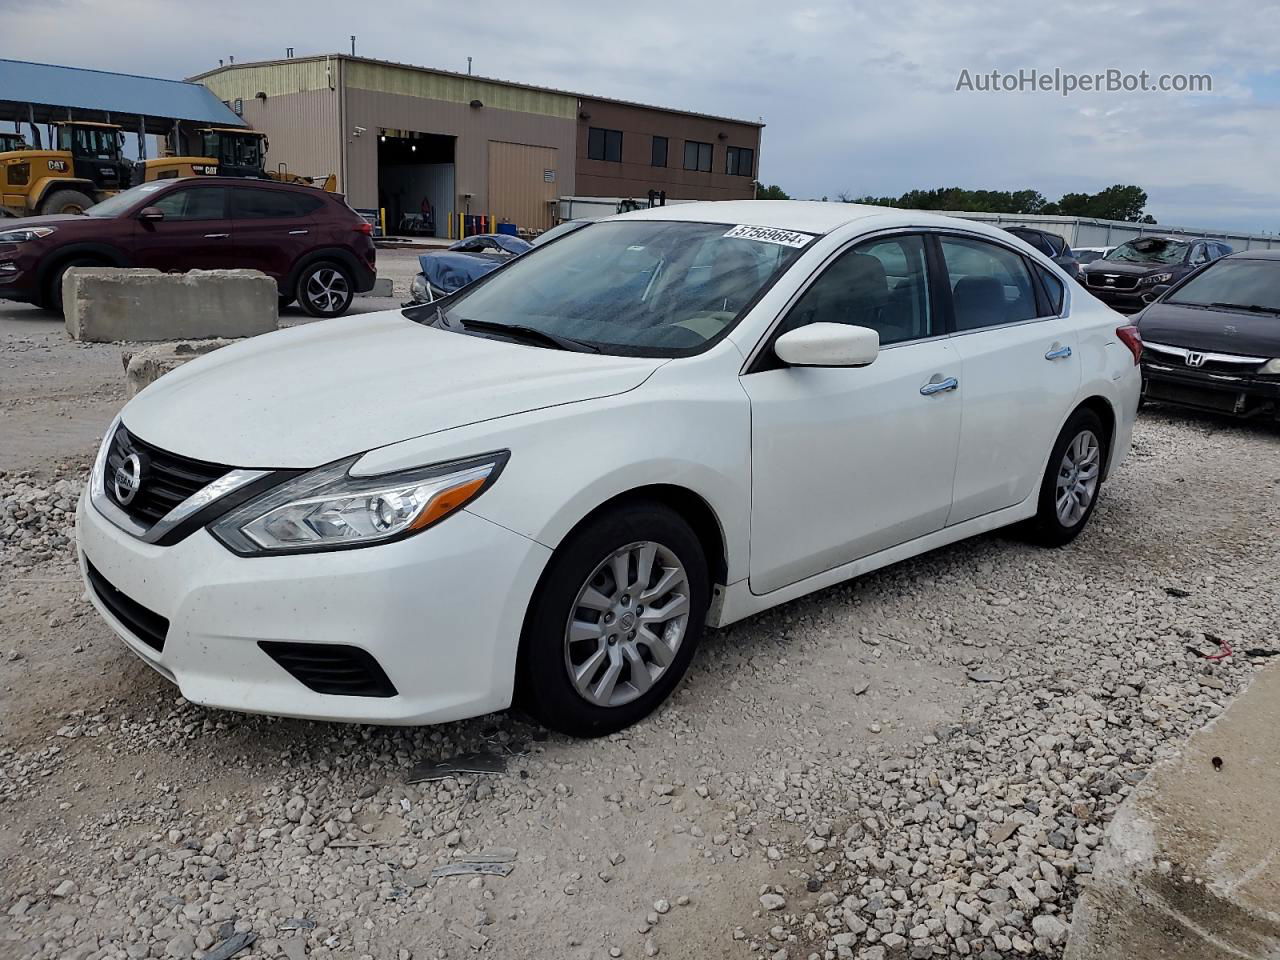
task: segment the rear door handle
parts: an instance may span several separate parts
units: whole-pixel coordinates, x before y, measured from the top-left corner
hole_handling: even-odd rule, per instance
[[[304,235],[310,232],[306,229],[299,229],[297,230],[292,230],[288,232],[288,235]]]
[[[1072,357],[1072,348],[1068,345],[1050,349],[1045,355],[1045,359],[1050,361]]]
[[[204,234],[204,238],[209,239],[220,239],[227,238],[231,235],[228,233],[212,233],[208,234]]]
[[[920,390],[921,395],[928,396],[958,389],[959,383],[955,377],[948,377],[948,378],[937,380],[932,380],[921,387]]]

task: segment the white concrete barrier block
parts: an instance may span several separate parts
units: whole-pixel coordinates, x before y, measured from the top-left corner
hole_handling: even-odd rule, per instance
[[[148,269],[79,267],[68,270],[62,283],[66,328],[72,339],[95,342],[135,342],[247,337],[277,329],[278,323],[278,295],[274,279],[254,270],[218,270],[168,274]]]
[[[125,370],[127,397],[132,398],[148,385],[167,373],[191,360],[238,341],[226,339],[205,339],[192,342],[163,343],[133,351],[127,350],[122,353],[122,362]]]

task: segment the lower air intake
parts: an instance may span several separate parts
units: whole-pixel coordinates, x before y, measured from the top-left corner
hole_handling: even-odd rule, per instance
[[[331,695],[370,697],[393,697],[398,692],[374,657],[364,649],[346,645],[275,641],[259,641],[258,646],[288,673],[309,689],[320,694]]]

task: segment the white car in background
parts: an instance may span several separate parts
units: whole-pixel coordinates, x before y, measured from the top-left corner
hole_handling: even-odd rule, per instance
[[[77,521],[81,565],[96,608],[131,649],[198,703],[237,710],[362,722],[431,723],[501,710],[518,698],[545,725],[574,734],[604,734],[640,719],[664,701],[686,670],[705,625],[722,626],[829,585],[976,534],[1021,522],[1043,544],[1064,545],[1086,526],[1104,481],[1127,454],[1140,390],[1137,331],[1006,232],[963,220],[858,205],[746,201],[689,204],[639,211],[580,227],[512,261],[456,294],[427,306],[294,327],[217,351],[169,374],[134,398],[106,434]]]

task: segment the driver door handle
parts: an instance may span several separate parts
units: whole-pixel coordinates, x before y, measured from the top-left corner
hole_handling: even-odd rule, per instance
[[[1050,361],[1072,357],[1072,348],[1068,345],[1051,348],[1045,355],[1045,359]]]
[[[920,395],[929,396],[940,393],[957,390],[959,385],[958,379],[954,377],[948,377],[944,379],[932,380],[924,385],[920,389]]]
[[[209,239],[218,239],[227,238],[230,236],[229,233],[210,233],[204,235],[204,238]]]

